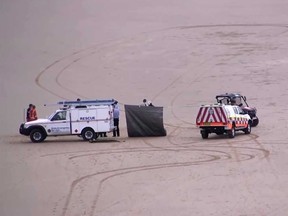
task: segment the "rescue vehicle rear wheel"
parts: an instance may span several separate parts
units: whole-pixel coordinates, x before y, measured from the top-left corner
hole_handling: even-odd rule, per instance
[[[235,129],[234,124],[231,129],[232,130],[228,130],[228,133],[227,131],[228,134],[229,139],[230,138],[234,138],[235,136]]]
[[[33,129],[30,134],[30,138],[32,142],[37,143],[44,141],[47,136],[46,135],[41,129]]]
[[[201,133],[201,135],[203,139],[207,139],[209,135],[209,134],[206,130],[202,130]]]
[[[95,133],[93,129],[91,128],[85,128],[85,130],[84,128],[81,134],[81,135],[83,139],[83,140],[87,141],[93,139],[95,135]]]
[[[251,123],[249,122],[246,128],[243,130],[245,134],[250,134],[251,132]]]

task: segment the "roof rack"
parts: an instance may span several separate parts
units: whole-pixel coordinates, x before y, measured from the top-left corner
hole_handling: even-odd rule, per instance
[[[72,101],[61,101],[57,103],[57,104],[65,106],[84,106],[82,105],[86,106],[90,106],[95,105],[93,106],[104,105],[110,105],[114,104],[116,100],[112,99],[99,100],[95,99],[97,100],[88,100]]]

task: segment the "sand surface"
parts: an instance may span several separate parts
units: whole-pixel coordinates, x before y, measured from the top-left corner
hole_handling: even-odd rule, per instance
[[[192,216],[285,216],[288,211],[288,167],[287,128],[288,118],[286,104],[288,100],[288,5],[287,0],[215,0],[194,1],[148,0],[143,1],[127,0],[50,1],[38,0],[0,0],[0,97],[1,105],[0,120],[0,216],[7,216],[105,216],[147,216]],[[37,106],[38,116],[45,117],[57,108],[51,105],[62,100],[75,100],[76,98],[89,99],[115,98],[119,101],[121,109],[120,125],[121,138],[113,138],[111,134],[93,143],[84,142],[77,137],[49,137],[41,144],[30,143],[29,138],[19,134],[18,129],[24,118],[24,110],[31,102]],[[260,123],[249,136],[239,131],[233,140],[223,136],[211,135],[208,140],[203,140],[195,124],[198,105],[214,102],[215,95],[226,92],[239,92],[247,96],[249,105],[257,107]],[[126,130],[124,104],[139,104],[143,98],[150,99],[155,105],[164,106],[164,120],[167,137],[128,138]]]

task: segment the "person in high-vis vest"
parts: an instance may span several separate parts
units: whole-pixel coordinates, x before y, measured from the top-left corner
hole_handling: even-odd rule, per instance
[[[29,104],[29,106],[26,111],[26,120],[27,122],[31,121],[30,118],[30,112],[32,108],[33,104]]]
[[[29,113],[29,120],[32,121],[37,120],[38,119],[37,114],[36,107],[37,106],[33,105],[32,106]]]

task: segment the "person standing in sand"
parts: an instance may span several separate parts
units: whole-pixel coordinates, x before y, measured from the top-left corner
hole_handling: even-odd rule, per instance
[[[30,103],[28,109],[27,107],[26,116],[26,120],[27,122],[31,121],[30,118],[30,112],[32,108],[33,105],[31,104]]]
[[[119,125],[120,110],[118,104],[118,103],[116,100],[115,103],[113,105],[113,115],[114,127],[115,127],[113,131],[113,137],[116,137],[116,134],[118,138],[120,136]]]
[[[37,120],[38,119],[37,115],[36,106],[34,105],[32,105],[30,110],[29,113],[29,120],[32,121]]]

